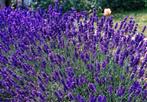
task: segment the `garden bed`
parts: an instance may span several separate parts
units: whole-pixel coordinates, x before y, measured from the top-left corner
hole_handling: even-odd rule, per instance
[[[133,18],[124,18],[120,24],[114,22],[112,16],[98,18],[95,11],[90,15],[85,12],[78,12],[74,10],[66,12],[64,14],[50,6],[47,11],[45,11],[40,9],[35,11],[23,9],[15,9],[7,8],[0,11],[0,80],[0,101],[10,101],[14,102],[21,101],[44,102],[67,102],[71,101],[82,102],[130,102],[134,101],[139,102],[144,102],[147,100],[146,79],[146,58],[147,60],[146,47],[147,42],[144,35],[145,29],[138,33],[135,21]]]

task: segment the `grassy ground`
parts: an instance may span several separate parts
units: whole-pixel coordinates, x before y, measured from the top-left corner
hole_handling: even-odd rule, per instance
[[[147,26],[147,9],[144,10],[133,11],[131,12],[132,11],[124,12],[114,13],[112,12],[113,17],[114,15],[114,19],[117,23],[118,22],[123,19],[123,18],[127,16],[131,16],[134,17],[134,18],[136,22],[139,26],[138,25],[139,28],[138,29],[140,33],[145,25]],[[147,38],[147,28],[145,32],[146,33],[144,33]]]

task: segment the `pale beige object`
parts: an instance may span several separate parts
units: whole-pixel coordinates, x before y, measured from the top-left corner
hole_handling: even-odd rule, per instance
[[[111,10],[110,8],[105,8],[104,11],[103,15],[106,16],[110,16],[112,11]]]
[[[145,36],[144,41],[147,41],[147,37],[146,38]]]

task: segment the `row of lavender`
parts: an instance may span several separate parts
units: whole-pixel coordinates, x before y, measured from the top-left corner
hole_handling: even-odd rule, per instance
[[[112,17],[104,17],[98,18],[94,10],[90,15],[85,12],[70,11],[63,14],[50,6],[47,11],[45,11],[40,9],[36,11],[6,8],[0,11],[0,101],[4,101],[21,102],[25,101],[40,102],[54,102],[58,101],[65,102],[71,101],[82,102],[114,102],[112,101],[121,102],[142,102],[147,100],[147,88],[146,77],[147,57],[146,50],[147,43],[143,34],[146,28],[145,26],[140,34],[137,30],[137,25],[133,19],[127,17],[119,24],[117,23],[114,25]]]

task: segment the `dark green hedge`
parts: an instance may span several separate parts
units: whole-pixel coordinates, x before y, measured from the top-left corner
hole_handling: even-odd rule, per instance
[[[99,9],[100,11],[101,7],[101,3],[97,0],[58,0],[59,2],[60,7],[61,7],[64,12],[69,10],[72,9],[76,9],[78,11],[88,10],[87,11],[94,9],[92,8],[96,8],[98,10]],[[54,6],[55,2],[54,1],[56,0],[36,0],[39,2],[36,2],[32,3],[32,7],[36,7],[34,8],[38,7],[47,8],[49,4],[53,4]]]
[[[73,8],[79,11],[86,10],[90,10],[94,8],[98,9],[96,10],[101,10],[101,8],[105,8],[108,7],[112,9],[113,10],[136,10],[140,9],[145,8],[147,4],[147,0],[58,0],[59,2],[60,7],[64,9],[63,10],[64,12],[69,10]],[[35,2],[31,5],[36,8],[36,7],[40,7],[47,8],[49,4],[55,4],[54,1],[56,0],[37,0],[37,2]]]
[[[126,10],[124,11],[129,10],[137,10],[145,8],[146,2],[146,0],[103,0],[102,7],[109,7],[114,10]]]

